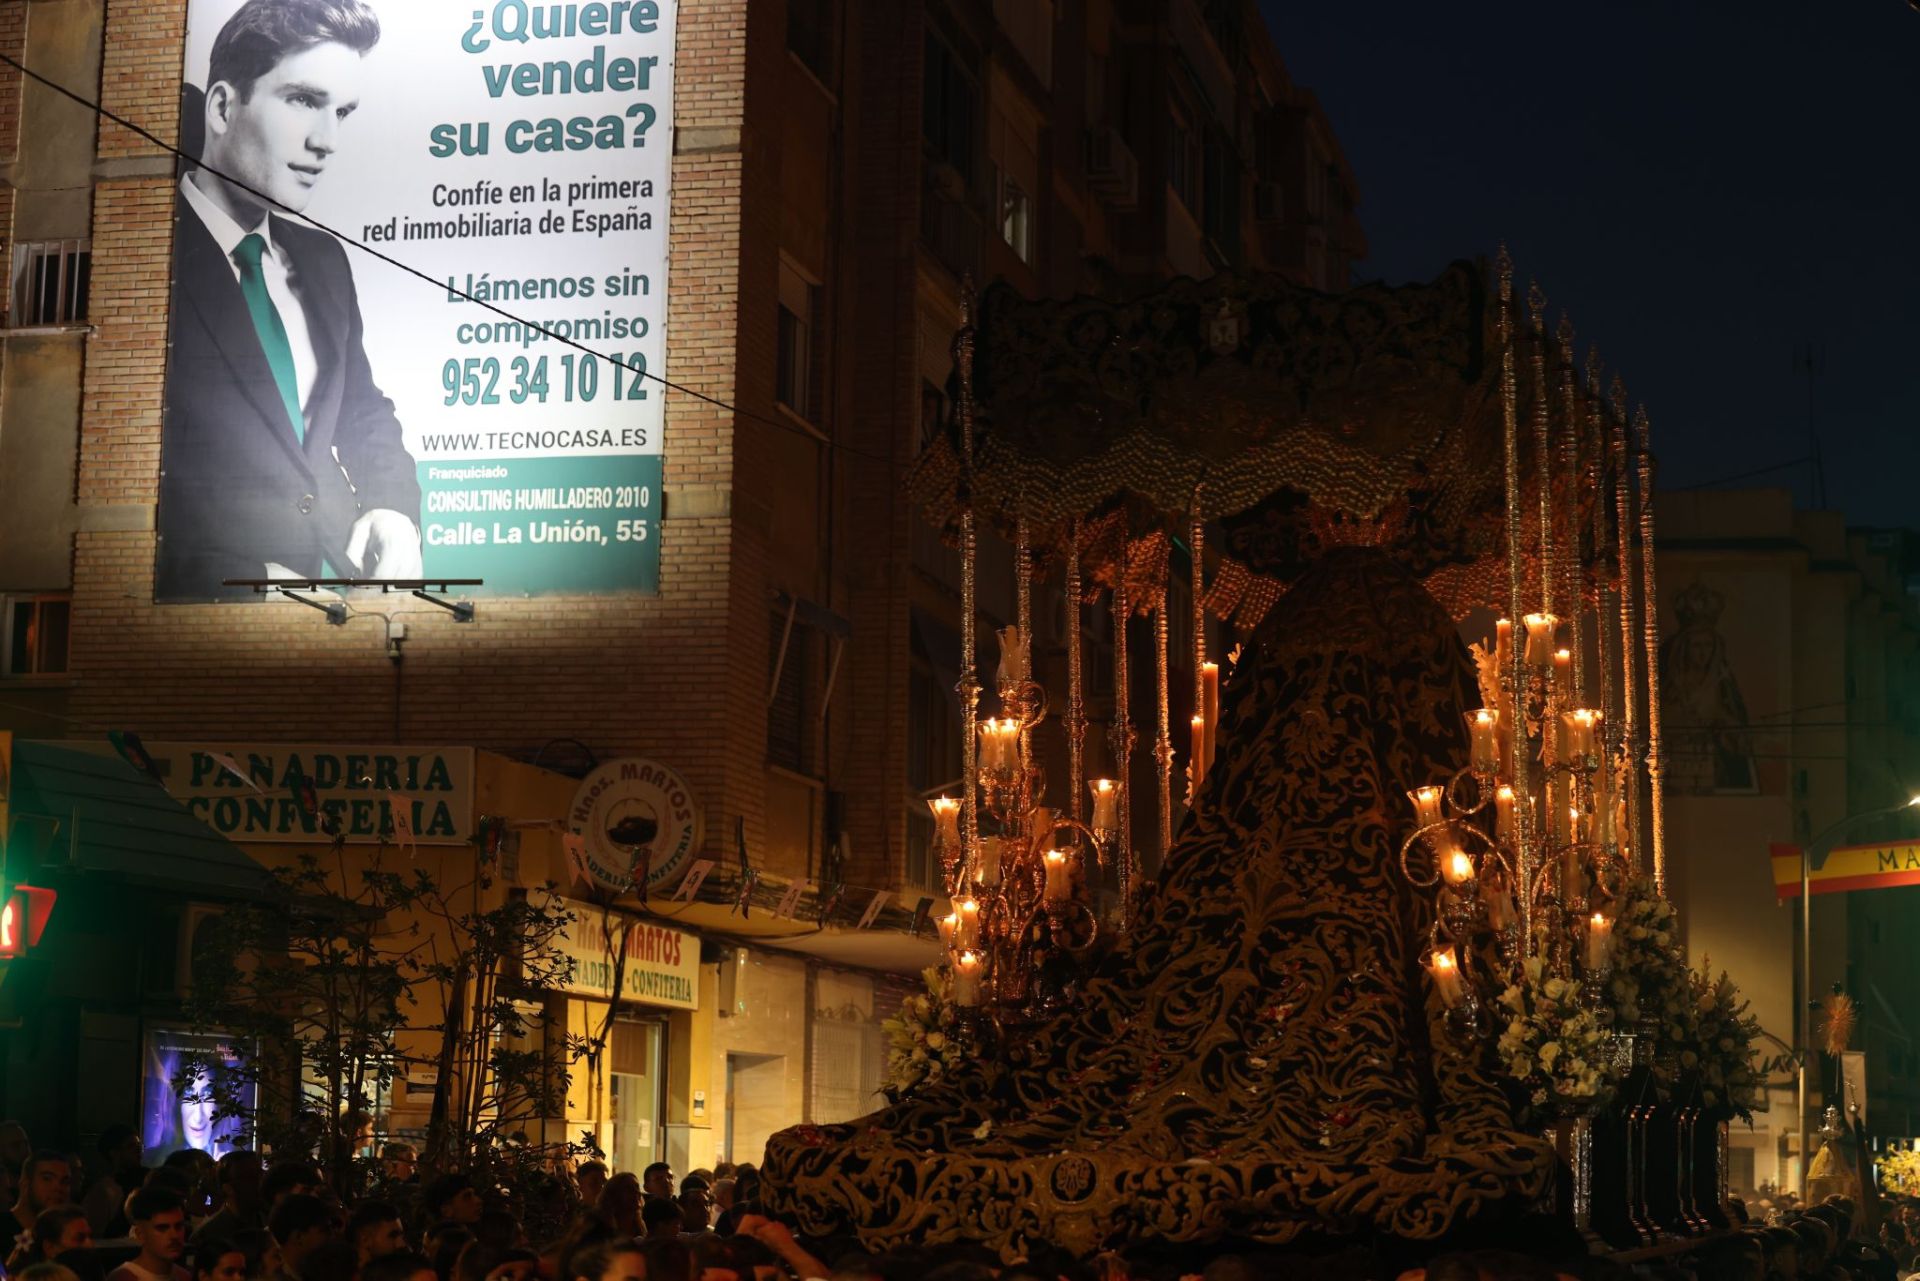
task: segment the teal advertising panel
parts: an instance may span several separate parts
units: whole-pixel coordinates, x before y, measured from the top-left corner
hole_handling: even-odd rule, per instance
[[[161,602],[256,598],[231,580],[479,578],[478,595],[657,592],[663,401],[655,376],[664,374],[676,0],[190,0],[181,99],[181,147],[196,159],[178,177],[155,590]]]

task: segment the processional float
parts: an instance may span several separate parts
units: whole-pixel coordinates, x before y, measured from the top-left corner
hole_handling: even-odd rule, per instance
[[[945,1019],[961,1061],[867,1119],[776,1134],[765,1163],[767,1197],[811,1232],[853,1231],[874,1244],[976,1237],[1014,1254],[1033,1238],[1089,1250],[1131,1239],[1268,1241],[1368,1232],[1425,1240],[1554,1197],[1577,1225],[1631,1245],[1721,1222],[1710,1089],[1652,1071],[1662,985],[1687,985],[1665,902],[1648,425],[1562,325],[1550,334],[1538,289],[1518,305],[1505,256],[1494,269],[1458,263],[1432,284],[1323,294],[1274,278],[1183,280],[1136,300],[1032,302],[999,285],[968,306],[955,346],[954,412],[914,471],[912,493],[959,548],[961,571],[959,710],[964,785],[929,802],[952,911],[943,922]],[[1011,546],[1015,604],[989,688],[982,683],[977,574],[988,538]],[[1064,598],[1064,697],[1050,697],[1032,622],[1034,585],[1057,570]],[[1241,639],[1231,654],[1209,650],[1209,616]],[[1175,623],[1192,686],[1170,689]],[[1492,637],[1468,656],[1459,628],[1476,620]],[[1091,652],[1111,655],[1094,692],[1086,671]],[[1173,706],[1184,696],[1190,716],[1176,746]]]

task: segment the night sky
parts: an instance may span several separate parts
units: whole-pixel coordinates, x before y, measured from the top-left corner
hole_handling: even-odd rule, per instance
[[[1551,324],[1562,307],[1651,414],[1662,488],[1700,486],[1809,455],[1809,382],[1795,360],[1811,344],[1823,359],[1813,396],[1829,505],[1855,524],[1920,528],[1920,118],[1920,15],[1904,0],[1769,0],[1737,5],[1681,0],[1571,5],[1482,0],[1462,6],[1390,0],[1372,4],[1260,0],[1292,78],[1317,94],[1357,176],[1370,251],[1358,274],[1396,282],[1433,277],[1449,260],[1511,246],[1521,281],[1535,275],[1549,297]],[[1734,484],[1789,486],[1802,504],[1812,500],[1812,468],[1804,463]]]

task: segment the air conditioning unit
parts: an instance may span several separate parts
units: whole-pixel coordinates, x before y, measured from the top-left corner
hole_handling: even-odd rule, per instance
[[[1261,181],[1254,184],[1254,214],[1256,221],[1268,223],[1283,221],[1285,204],[1283,186],[1277,181]]]
[[[1120,133],[1111,127],[1099,127],[1088,133],[1087,178],[1089,189],[1118,209],[1133,209],[1137,203],[1139,182],[1137,160]]]

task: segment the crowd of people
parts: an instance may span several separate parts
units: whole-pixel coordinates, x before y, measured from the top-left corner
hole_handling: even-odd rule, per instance
[[[980,1243],[961,1242],[869,1252],[851,1238],[804,1241],[762,1209],[756,1168],[724,1163],[680,1177],[662,1161],[635,1175],[587,1159],[564,1176],[562,1213],[529,1239],[530,1202],[524,1188],[480,1185],[458,1173],[421,1181],[413,1148],[389,1142],[357,1195],[341,1198],[310,1161],[269,1161],[245,1149],[218,1158],[188,1148],[148,1168],[137,1135],[125,1127],[109,1128],[90,1161],[56,1149],[36,1149],[18,1122],[0,1122],[0,1181],[10,1208],[0,1212],[8,1281],[1273,1281],[1294,1277],[1346,1281],[1899,1281],[1920,1273],[1920,1203],[1899,1203],[1865,1217],[1843,1196],[1809,1208],[1784,1197],[1756,1203],[1751,1223],[1736,1202],[1737,1229],[1687,1254],[1629,1262],[1591,1253],[1566,1224],[1540,1217],[1503,1229],[1487,1248],[1449,1251],[1412,1268],[1373,1247],[1318,1254],[1262,1249],[1192,1251],[1150,1246],[1083,1259],[1040,1243],[1011,1264]]]

